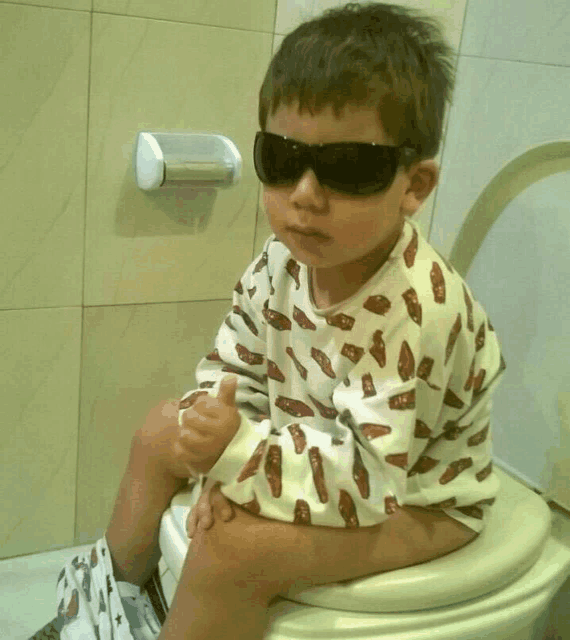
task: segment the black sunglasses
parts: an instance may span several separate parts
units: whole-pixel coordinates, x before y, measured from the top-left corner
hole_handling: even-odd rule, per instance
[[[368,195],[382,191],[390,187],[395,177],[402,158],[417,153],[414,149],[407,147],[388,146],[370,143],[341,143],[308,145],[289,138],[261,131],[256,134],[254,148],[254,164],[257,175],[261,182],[270,186],[293,184],[301,178],[307,167],[312,168],[321,184],[341,193],[351,195]]]

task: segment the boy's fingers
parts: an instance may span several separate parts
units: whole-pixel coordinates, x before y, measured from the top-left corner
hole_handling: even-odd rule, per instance
[[[196,504],[192,509],[188,517],[187,524],[188,537],[192,538],[198,529],[207,530],[214,524],[213,510],[214,508],[224,521],[229,521],[235,516],[234,511],[231,503],[220,491],[221,482],[217,482],[208,490],[204,492]]]
[[[194,509],[192,509],[188,517],[187,523],[187,527],[188,537],[191,538],[193,537],[195,532],[196,518],[196,514]]]
[[[192,538],[198,529],[207,530],[213,525],[213,520],[210,510],[200,509],[201,504],[197,504],[192,510],[189,516],[187,525],[188,533],[188,537]]]
[[[234,512],[232,504],[220,490],[221,483],[219,481],[212,489],[212,504],[215,508],[217,513],[220,513],[223,520],[228,521],[234,516]]]
[[[192,407],[187,409],[181,414],[179,422],[180,426],[184,428],[185,426],[194,427],[201,426],[207,424],[212,418],[204,414],[198,412]]]
[[[217,397],[223,403],[230,406],[235,406],[235,398],[237,387],[238,381],[237,376],[233,375],[224,377],[220,385]]]
[[[209,505],[205,506],[203,505],[199,505],[198,522],[198,526],[203,529],[208,529],[212,526],[213,522],[211,512],[211,508]]]

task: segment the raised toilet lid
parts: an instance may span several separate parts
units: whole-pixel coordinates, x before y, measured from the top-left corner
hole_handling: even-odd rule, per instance
[[[551,513],[545,501],[538,495],[495,467],[501,483],[501,488],[486,528],[474,541],[456,552],[426,563],[355,580],[346,584],[333,584],[315,587],[298,592],[292,590],[282,597],[297,602],[332,609],[363,612],[397,612],[414,611],[452,605],[490,593],[515,581],[535,564],[542,552],[550,533]],[[192,501],[192,491],[186,490],[173,498],[171,506],[164,514],[161,529],[160,544],[166,564],[175,576],[179,576],[189,541],[185,532],[185,523]]]

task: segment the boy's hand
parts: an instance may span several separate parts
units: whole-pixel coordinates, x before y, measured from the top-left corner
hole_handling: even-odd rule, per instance
[[[132,454],[141,465],[148,471],[167,480],[172,478],[183,479],[198,475],[189,467],[188,462],[185,458],[186,454],[176,445],[181,436],[181,428],[178,423],[180,399],[161,402],[148,413],[144,425],[135,432],[132,444]]]
[[[193,538],[197,531],[201,529],[205,530],[210,528],[214,522],[213,515],[214,510],[226,523],[235,516],[232,504],[224,495],[220,490],[220,482],[212,484],[208,480],[198,501],[189,514],[187,521],[187,532],[189,538]]]
[[[229,380],[227,376],[221,383],[218,398],[213,398],[206,393],[197,396],[192,406],[184,412],[183,419],[179,421],[179,400],[171,400],[162,402],[150,411],[143,427],[136,431],[133,442],[136,442],[135,452],[147,469],[152,468],[153,472],[167,478],[188,478],[208,471],[219,457],[239,427],[241,417],[233,404],[237,379]],[[211,439],[217,441],[217,450],[212,446]],[[208,434],[211,425],[213,426],[212,433]]]
[[[191,407],[185,410],[180,417],[180,435],[175,445],[175,452],[181,457],[185,459],[192,469],[199,473],[207,474],[217,461],[240,427],[241,417],[235,405],[235,396],[237,385],[237,378],[233,376],[225,376],[220,385],[218,396],[214,398],[207,394],[199,396]]]

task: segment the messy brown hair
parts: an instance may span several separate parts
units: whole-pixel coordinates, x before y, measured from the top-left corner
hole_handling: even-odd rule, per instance
[[[412,147],[417,152],[401,162],[407,170],[416,161],[437,156],[441,142],[446,104],[451,101],[455,80],[455,52],[445,39],[440,22],[433,17],[399,5],[376,3],[350,3],[342,7],[327,10],[321,15],[302,24],[286,36],[271,62],[259,93],[259,122],[262,132],[266,128],[269,112],[273,116],[281,103],[288,107],[295,101],[299,102],[299,116],[306,108],[313,117],[330,104],[337,119],[346,104],[375,106],[385,131],[397,146]]]

